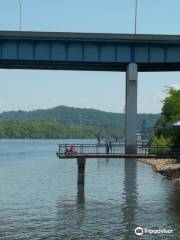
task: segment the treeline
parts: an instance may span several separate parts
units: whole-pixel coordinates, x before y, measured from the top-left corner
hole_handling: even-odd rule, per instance
[[[177,90],[172,88],[168,88],[167,92],[167,96],[164,101],[162,111],[160,117],[155,126],[154,131],[151,137],[151,141],[153,144],[157,144],[162,145],[171,144],[177,147],[180,147],[180,130],[179,128],[169,129],[168,126],[179,121],[180,121],[180,90]]]
[[[122,129],[120,128],[105,127],[89,126],[81,125],[83,126],[71,125],[67,125],[56,121],[38,120],[33,120],[29,121],[11,121],[1,122],[0,125],[0,137],[1,139],[5,138],[12,139],[27,139],[25,138],[34,139],[55,139],[62,138],[60,139],[71,138],[98,138],[96,137],[105,138],[113,138],[118,137],[118,138],[122,136]]]
[[[18,111],[4,112],[0,114],[0,122],[13,121],[26,121],[39,120],[54,121],[68,125],[79,125],[80,122],[84,125],[90,126],[120,128],[124,128],[125,119],[125,115],[121,113],[114,113],[101,111],[93,109],[86,109],[78,108],[63,106],[59,106],[54,108],[43,110],[36,110],[27,112],[25,111]],[[138,126],[138,130],[140,131],[145,128],[149,131],[151,131],[155,123],[160,116],[157,114],[138,114],[137,120]]]

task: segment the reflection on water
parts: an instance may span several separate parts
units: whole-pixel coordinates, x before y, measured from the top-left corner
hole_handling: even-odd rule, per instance
[[[131,159],[112,159],[95,159],[87,160],[86,167],[86,174],[85,187],[77,186],[77,165],[76,160],[57,160],[55,154],[58,141],[35,141],[0,141],[0,239],[12,240],[21,239],[43,240],[70,239],[106,239],[118,240],[139,239],[134,233],[135,226],[150,227],[172,227],[175,231],[174,235],[168,236],[144,236],[140,239],[179,239],[180,231],[179,223],[180,221],[180,190],[179,186],[167,181],[164,177],[152,171],[151,167]]]
[[[169,210],[172,210],[170,211],[175,213],[173,214],[179,218],[180,214],[180,185],[179,183],[175,183],[172,190],[171,195],[170,193],[169,198],[167,204],[171,205],[170,206]]]
[[[80,184],[81,185],[78,185],[77,189],[78,187],[77,196],[77,206],[81,208],[84,207],[85,201],[85,195],[84,186]]]
[[[136,172],[137,164],[135,160],[131,159],[127,159],[125,160],[124,179],[124,196],[125,200],[124,204],[122,208],[123,216],[123,224],[125,227],[125,232],[124,239],[132,239],[132,238],[134,235],[134,230],[136,226],[135,223],[135,215],[137,207],[137,185]]]

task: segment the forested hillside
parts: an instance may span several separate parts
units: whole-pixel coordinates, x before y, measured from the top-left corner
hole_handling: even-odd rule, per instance
[[[116,137],[121,138],[122,136],[122,129],[120,128],[89,126],[81,125],[83,126],[73,125],[67,125],[53,121],[37,120],[33,120],[29,121],[15,121],[1,122],[0,125],[0,138],[17,139],[23,139],[27,138],[32,139],[55,139],[62,138],[60,139],[67,138],[97,138],[99,137],[104,139],[105,138],[114,138]]]
[[[114,113],[101,111],[93,109],[84,109],[71,107],[61,106],[45,110],[38,110],[26,112],[27,111],[17,111],[5,112],[0,114],[0,122],[11,121],[22,121],[39,120],[54,121],[62,123],[68,125],[78,125],[83,124],[81,125],[95,126],[120,128],[124,128],[124,114],[118,113]],[[159,114],[138,114],[138,127],[139,131],[143,127],[148,128],[152,128],[159,117]]]

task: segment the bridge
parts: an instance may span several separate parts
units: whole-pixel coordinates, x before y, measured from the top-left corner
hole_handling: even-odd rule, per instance
[[[126,116],[125,133],[126,145],[137,145],[137,97],[138,75],[138,71],[148,72],[151,71],[180,71],[180,36],[158,35],[145,35],[123,34],[74,33],[33,32],[13,31],[0,31],[0,68],[11,69],[33,69],[78,70],[101,71],[126,71]]]
[[[115,34],[83,33],[34,32],[12,31],[0,31],[0,68],[17,69],[48,69],[71,70],[110,71],[127,71],[128,64],[135,63],[138,65],[138,71],[148,72],[153,71],[180,71],[180,36],[166,35]]]

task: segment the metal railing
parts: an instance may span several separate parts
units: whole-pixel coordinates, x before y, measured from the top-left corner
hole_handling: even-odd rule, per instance
[[[143,144],[131,145],[127,145],[118,143],[108,144],[103,143],[101,144],[60,144],[59,147],[59,151],[57,154],[59,158],[63,157],[82,155],[107,155],[105,154],[114,155],[127,155],[131,154],[139,156],[147,156],[149,155],[165,157],[176,157],[180,156],[180,149],[176,148],[171,145],[150,145],[142,143]]]

